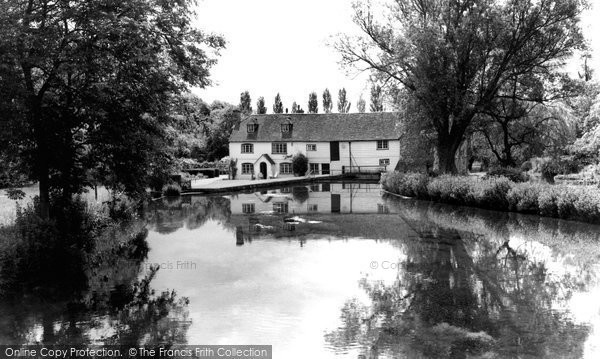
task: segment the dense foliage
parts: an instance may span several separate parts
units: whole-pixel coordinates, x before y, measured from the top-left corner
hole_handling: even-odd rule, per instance
[[[153,0],[113,1],[64,1],[33,0],[0,2],[0,76],[3,141],[0,147],[3,156],[15,156],[26,167],[23,171],[39,182],[41,215],[47,219],[49,215],[50,192],[58,192],[66,198],[81,191],[90,181],[98,181],[109,187],[133,194],[143,192],[153,176],[165,176],[171,161],[170,153],[164,151],[168,138],[166,130],[170,120],[168,112],[171,99],[190,85],[203,87],[209,84],[209,70],[224,42],[221,37],[204,33],[192,26],[192,3],[188,1]]]
[[[70,343],[87,344],[92,336],[97,344],[183,344],[187,327],[185,323],[187,298],[178,298],[174,291],[156,293],[149,286],[159,268],[143,266],[149,249],[146,240],[148,232],[144,224],[137,220],[132,204],[122,199],[100,207],[89,207],[82,201],[51,201],[52,212],[59,215],[48,221],[39,217],[39,201],[18,210],[15,223],[0,229],[0,299],[3,310],[0,336],[13,344],[30,344],[28,333],[38,333],[46,345]],[[99,326],[99,317],[114,335],[95,337],[91,335]],[[40,321],[53,325],[39,325]]]
[[[516,183],[504,177],[491,177],[487,179],[480,179],[470,176],[451,176],[445,175],[433,178],[419,173],[408,173],[392,172],[384,175],[380,181],[385,190],[395,194],[457,205],[462,205],[499,210],[508,210],[518,212],[536,214],[565,219],[578,220],[595,223],[600,223],[600,189],[593,187],[557,185],[530,182]]]
[[[520,110],[506,107],[513,104],[510,97],[518,99],[517,103],[528,109],[532,103],[546,103],[566,93],[571,82],[560,70],[560,62],[571,56],[576,49],[583,47],[584,41],[580,31],[579,18],[585,4],[578,0],[516,1],[484,0],[453,1],[437,0],[409,1],[395,0],[388,6],[378,7],[371,2],[354,2],[354,21],[361,32],[361,36],[340,36],[336,47],[346,65],[360,70],[369,69],[377,80],[390,86],[407,90],[421,108],[427,120],[435,131],[439,172],[456,172],[455,156],[477,117],[484,114],[498,115],[501,120],[521,115]]]
[[[292,161],[292,168],[293,172],[295,175],[304,176],[308,170],[308,161],[307,157],[303,154],[302,153],[298,153],[293,156]]]
[[[318,113],[318,100],[316,92],[312,92],[309,94],[308,107],[308,112],[311,113]]]
[[[331,113],[331,112],[333,105],[333,101],[331,95],[331,94],[328,89],[325,89],[323,93],[322,98],[323,111],[326,113]]]

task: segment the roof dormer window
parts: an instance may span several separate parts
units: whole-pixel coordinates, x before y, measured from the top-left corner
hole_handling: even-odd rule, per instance
[[[257,132],[258,126],[257,120],[253,119],[247,124],[247,132],[249,133],[253,133]]]
[[[290,133],[292,130],[292,124],[290,120],[288,118],[286,121],[281,124],[281,132],[284,133]]]

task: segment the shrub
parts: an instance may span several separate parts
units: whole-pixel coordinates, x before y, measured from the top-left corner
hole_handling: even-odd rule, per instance
[[[490,178],[475,182],[473,187],[471,189],[471,196],[474,201],[473,205],[485,208],[501,210],[500,209],[504,210],[508,209],[508,205],[507,194],[514,184],[514,183],[507,178],[503,177],[499,177],[497,178]]]
[[[514,185],[507,193],[508,206],[509,210],[525,213],[531,213],[535,214],[539,213],[538,199],[540,194],[543,191],[540,185],[529,183],[520,183]]]
[[[572,190],[565,190],[569,187],[564,186],[562,191],[558,191],[557,200],[557,209],[559,218],[570,219],[575,218],[577,215],[575,205],[577,198],[577,194]]]
[[[308,161],[307,157],[303,154],[302,153],[298,153],[293,156],[292,161],[292,168],[294,175],[297,175],[304,176],[308,170]]]
[[[462,205],[471,202],[470,189],[476,179],[468,177],[447,175],[443,175],[431,180],[427,185],[427,189],[429,197],[434,200],[452,204]]]
[[[533,167],[533,166],[530,160],[523,162],[520,167],[521,171],[526,172],[530,171]]]
[[[560,167],[558,161],[554,159],[550,160],[542,163],[541,168],[541,174],[543,179],[550,183],[554,183],[554,177],[559,174],[560,174]]]
[[[519,169],[510,167],[496,167],[489,170],[484,178],[500,177],[504,177],[516,183],[528,181],[528,176]]]
[[[421,173],[412,173],[388,172],[383,175],[380,182],[385,190],[394,193],[410,197],[417,197],[422,198],[427,197],[427,184],[429,180],[428,175]]]
[[[181,193],[181,188],[178,184],[174,183],[171,183],[166,185],[162,187],[162,192],[164,196],[179,196]]]
[[[600,221],[600,191],[586,190],[582,187],[579,191],[579,195],[577,195],[574,205],[574,209],[576,214],[576,219],[592,222]]]
[[[600,223],[600,190],[594,187],[581,187],[550,185],[541,183],[515,183],[504,177],[493,177],[485,179],[477,179],[476,177],[443,175],[435,178],[429,178],[421,174],[392,172],[382,176],[381,184],[384,189],[393,193],[452,204],[473,206],[498,210],[509,210],[518,212],[544,215],[566,219],[581,220],[594,223]]]
[[[556,191],[554,187],[550,186],[546,186],[543,191],[540,191],[538,201],[539,214],[543,216],[556,217],[558,216],[558,204],[557,206],[558,191]]]

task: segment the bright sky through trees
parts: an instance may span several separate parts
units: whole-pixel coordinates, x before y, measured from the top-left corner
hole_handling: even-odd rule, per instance
[[[333,42],[332,36],[340,32],[355,33],[357,28],[352,21],[351,0],[255,0],[251,1],[233,0],[200,0],[198,15],[198,27],[223,34],[227,42],[227,49],[222,51],[218,64],[213,68],[211,77],[215,85],[194,92],[206,101],[221,100],[238,105],[240,93],[247,89],[254,100],[264,95],[267,109],[271,112],[275,95],[279,92],[284,106],[290,110],[293,100],[306,109],[309,92],[315,91],[320,95],[327,87],[334,94],[343,87],[347,89],[349,102],[356,103],[362,91],[365,100],[369,101],[368,74],[347,74],[338,65],[339,55],[326,43]],[[591,0],[593,8],[584,15],[582,26],[585,36],[590,41],[593,52],[592,66],[595,70],[596,76],[600,76],[600,20],[600,0]]]

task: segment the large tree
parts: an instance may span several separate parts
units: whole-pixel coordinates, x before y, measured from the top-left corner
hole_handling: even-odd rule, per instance
[[[308,107],[308,112],[311,113],[318,113],[318,100],[316,92],[312,92],[309,94]]]
[[[351,105],[347,98],[347,94],[345,88],[343,88],[338,91],[338,101],[337,105],[339,114],[340,113],[348,113]]]
[[[323,109],[325,113],[331,113],[331,112],[333,105],[332,98],[330,93],[328,89],[326,88],[324,91],[322,96],[323,100]]]
[[[579,16],[583,7],[582,0],[451,0],[395,0],[388,9],[389,13],[381,22],[369,3],[356,3],[354,20],[364,35],[358,38],[343,35],[335,45],[346,65],[372,70],[377,80],[399,84],[411,91],[424,109],[437,134],[436,146],[440,172],[456,172],[455,156],[474,117],[492,104],[507,81],[517,75],[528,74],[542,78],[548,83],[561,78],[556,75],[564,59],[572,55],[573,50],[584,45],[579,26]]]
[[[143,191],[148,183],[149,175],[167,167],[169,159],[162,149],[165,142],[165,123],[169,121],[168,110],[171,97],[191,85],[203,87],[209,84],[208,70],[215,62],[214,55],[225,45],[222,37],[206,34],[192,27],[191,2],[182,0],[80,1],[24,0],[0,2],[0,66],[1,70],[0,85],[8,95],[1,98],[1,107],[9,110],[2,126],[12,128],[15,135],[7,146],[30,165],[35,180],[39,181],[41,217],[49,218],[50,192],[67,197],[82,190],[90,173],[110,187],[132,193]]]
[[[359,113],[364,113],[366,110],[366,102],[361,94],[357,102],[357,109]]]
[[[277,94],[274,101],[273,108],[273,112],[277,114],[283,113],[284,111],[284,110],[280,95],[278,92]]]
[[[383,112],[384,108],[383,106],[382,89],[380,85],[373,85],[371,88],[370,107],[370,111],[373,112]]]
[[[247,115],[252,113],[251,97],[250,96],[249,91],[245,91],[240,94],[240,104],[239,106],[242,113]]]
[[[533,156],[540,156],[545,154],[554,155],[561,154],[569,143],[574,141],[576,134],[577,122],[563,101],[556,99],[551,102],[539,99],[535,101],[532,99],[542,95],[541,84],[529,75],[517,77],[506,83],[499,91],[499,95],[487,108],[475,117],[472,128],[476,136],[481,136],[498,163],[502,166],[514,166],[526,159]]]
[[[262,96],[258,98],[257,103],[257,114],[266,114],[267,110],[265,103],[264,96],[263,98]]]

